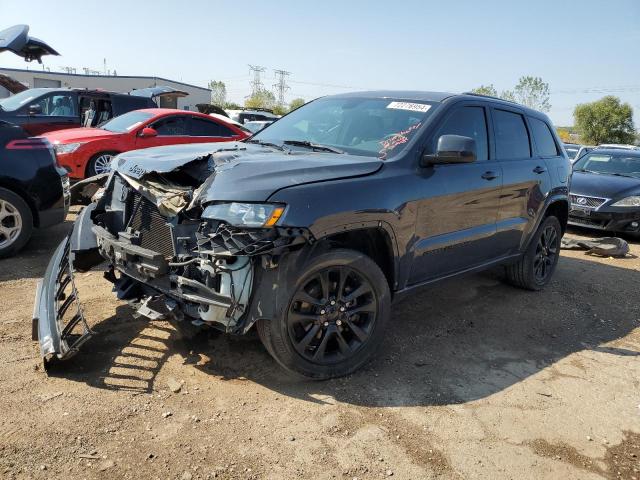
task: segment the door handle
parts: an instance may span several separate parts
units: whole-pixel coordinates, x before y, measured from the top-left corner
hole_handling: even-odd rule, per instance
[[[541,174],[545,172],[546,172],[546,168],[545,168],[541,166],[536,166],[533,170],[533,172],[537,174]]]
[[[492,171],[488,171],[481,175],[481,176],[483,179],[488,180],[493,180],[495,179],[500,175],[496,172]]]

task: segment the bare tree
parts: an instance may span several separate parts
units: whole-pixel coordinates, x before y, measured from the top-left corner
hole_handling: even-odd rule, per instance
[[[225,106],[227,93],[225,83],[222,81],[217,81],[213,80],[209,82],[208,88],[211,90],[211,103],[218,106],[223,107]]]

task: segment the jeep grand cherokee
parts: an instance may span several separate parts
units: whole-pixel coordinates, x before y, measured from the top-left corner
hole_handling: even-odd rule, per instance
[[[345,94],[318,99],[290,113],[246,141],[151,148],[117,155],[111,174],[85,182],[84,188],[96,198],[78,217],[71,237],[60,244],[37,291],[34,325],[46,363],[73,355],[92,334],[85,320],[73,282],[73,270],[85,270],[106,258],[109,268],[105,276],[114,283],[119,298],[129,300],[143,315],[210,326],[232,334],[243,334],[255,326],[268,352],[286,369],[316,379],[349,374],[371,358],[384,336],[390,319],[390,302],[420,286],[463,273],[504,264],[508,281],[524,289],[539,290],[548,283],[558,263],[560,242],[567,222],[570,164],[547,116],[510,102],[471,94],[384,91]]]

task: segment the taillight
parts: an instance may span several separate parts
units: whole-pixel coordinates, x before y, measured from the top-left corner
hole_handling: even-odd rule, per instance
[[[51,147],[50,142],[44,138],[35,137],[31,138],[12,140],[6,146],[7,149],[16,150],[20,150],[24,149],[28,150],[33,149],[47,149]]]

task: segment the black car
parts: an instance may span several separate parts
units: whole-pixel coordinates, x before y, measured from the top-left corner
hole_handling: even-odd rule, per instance
[[[6,257],[15,253],[27,243],[34,228],[44,228],[64,221],[69,205],[69,182],[65,169],[58,166],[52,146],[45,139],[28,137],[20,127],[0,121],[0,257]]]
[[[569,214],[569,223],[604,230],[629,234],[640,238],[640,150],[603,149],[599,148],[580,158],[573,166],[573,178],[571,186],[571,206]]]
[[[168,87],[161,86],[135,90],[128,93],[118,93],[105,91],[73,88],[32,88],[0,100],[0,119],[20,126],[33,137],[50,131],[84,126],[94,127],[114,117],[134,110],[157,107],[156,99],[161,97],[168,98],[175,98],[187,95],[187,93]]]
[[[313,378],[328,378],[351,373],[373,355],[390,321],[391,301],[425,285],[460,274],[504,264],[508,281],[520,287],[540,291],[549,281],[558,262],[560,243],[568,217],[570,164],[547,116],[517,104],[478,95],[402,91],[355,93],[322,98],[303,105],[244,142],[172,146],[127,152],[114,159],[114,172],[85,183],[104,186],[99,200],[82,210],[71,237],[59,245],[36,296],[34,332],[38,332],[44,363],[69,357],[93,334],[83,318],[75,289],[61,301],[74,269],[84,270],[106,259],[109,265],[106,277],[113,282],[120,298],[129,300],[144,315],[214,327],[228,333],[244,334],[255,325],[267,350],[286,369]],[[78,305],[61,311],[72,300]]]

